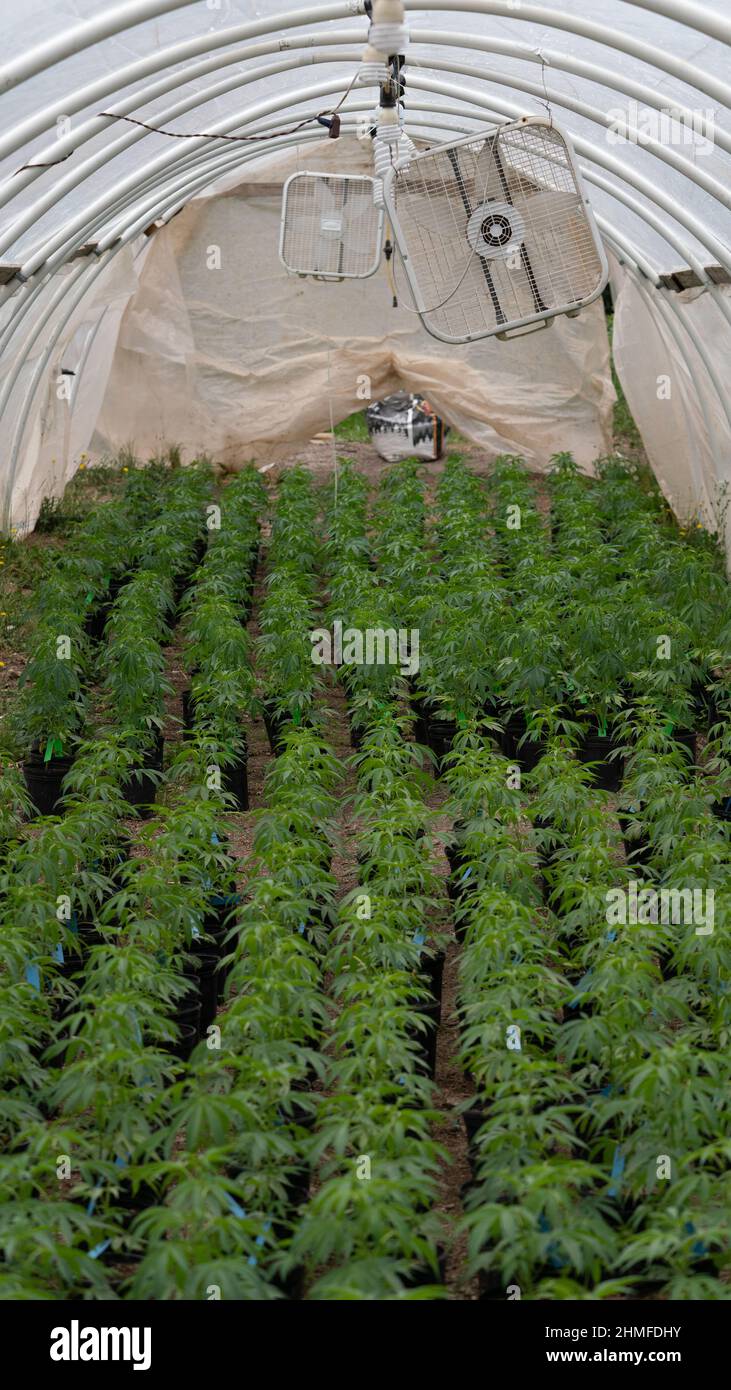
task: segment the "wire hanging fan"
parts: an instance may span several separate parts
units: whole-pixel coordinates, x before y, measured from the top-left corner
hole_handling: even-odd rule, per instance
[[[302,172],[290,175],[284,186],[280,238],[280,258],[287,269],[299,275],[327,279],[365,278],[374,274],[380,264],[383,236],[383,212],[374,206],[374,180],[367,176]]]
[[[601,294],[608,277],[607,262],[567,137],[549,119],[527,118],[519,122],[444,144],[412,157],[407,167],[398,160],[384,176],[384,202],[416,307],[428,332],[442,341],[459,344],[494,335],[505,338],[516,330],[544,327],[558,314],[573,315]]]

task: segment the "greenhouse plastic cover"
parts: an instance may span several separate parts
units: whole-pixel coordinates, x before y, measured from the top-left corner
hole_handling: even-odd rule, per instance
[[[379,392],[401,385],[433,392],[447,415],[491,448],[506,444],[542,465],[556,442],[576,449],[583,463],[605,447],[610,390],[597,307],[519,344],[481,344],[451,356],[395,310],[378,278],[368,286],[301,286],[275,265],[268,232],[274,221],[274,197],[211,196],[263,176],[269,160],[317,168],[321,152],[347,170],[350,145],[311,125],[293,150],[191,137],[287,127],[340,101],[359,61],[369,24],[357,0],[313,6],[293,0],[126,0],[29,0],[3,14],[4,72],[0,82],[0,256],[8,281],[0,290],[0,405],[3,415],[4,520],[31,526],[44,492],[59,491],[88,447],[147,441],[153,412],[191,450],[206,430],[211,451],[280,443],[322,423],[323,403],[338,416],[348,401],[341,370],[351,373],[367,328],[366,372]],[[713,283],[730,275],[731,138],[728,0],[568,0],[540,5],[512,0],[443,2],[406,8],[411,37],[407,54],[406,126],[414,138],[437,140],[525,114],[549,114],[571,135],[601,232],[614,257],[616,364],[655,469],[678,510],[702,510],[711,524],[720,488],[731,470],[729,383],[731,312],[728,289]],[[196,246],[218,224],[224,241],[219,279],[191,264]],[[354,87],[342,105],[346,129],[372,111],[377,91]],[[679,294],[658,277],[692,269],[703,285]],[[192,138],[171,139],[118,119],[125,114]],[[290,396],[299,351],[301,399],[313,402],[303,415]],[[148,241],[143,233],[197,198],[197,203]],[[308,355],[301,336],[303,311],[320,346]],[[617,130],[623,115],[642,137],[626,139]],[[242,305],[245,278],[262,288]],[[334,398],[327,399],[322,347]]]
[[[129,431],[129,399],[133,396],[137,447],[152,452],[166,437],[205,445],[228,466],[241,457],[241,440],[260,461],[279,456],[291,441],[302,442],[352,411],[402,386],[424,390],[434,407],[491,453],[521,452],[539,467],[560,447],[572,448],[585,467],[608,448],[612,396],[608,378],[608,352],[601,305],[595,304],[576,320],[559,320],[547,331],[504,345],[490,339],[459,350],[429,338],[415,312],[402,305],[395,311],[385,265],[373,279],[328,285],[284,273],[277,254],[282,182],[300,163],[295,153],[251,174],[249,182],[218,197],[197,201],[153,240],[136,296],[124,315],[117,353],[94,443],[97,450],[108,450]],[[368,172],[371,155],[350,136],[319,151],[315,162],[323,169],[344,158],[352,172]],[[220,248],[221,272],[208,268]],[[257,197],[257,181],[267,191]]]

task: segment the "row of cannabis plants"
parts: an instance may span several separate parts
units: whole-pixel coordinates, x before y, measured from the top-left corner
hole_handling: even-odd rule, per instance
[[[159,652],[191,566],[202,557],[208,477],[195,469],[168,484],[161,514],[168,522],[108,614],[105,671],[114,680],[115,660],[129,656],[128,679],[115,687],[107,717],[118,720],[110,731],[79,747],[65,782],[64,817],[44,823],[9,856],[2,886],[9,927],[3,937],[3,1128],[5,1181],[3,1191],[4,1297],[116,1297],[125,1275],[177,1291],[180,1267],[174,1239],[188,1229],[192,1188],[175,1150],[192,1102],[205,1099],[181,1067],[205,1026],[214,1028],[226,918],[231,909],[233,865],[225,850],[225,814],[233,799],[211,773],[227,764],[231,715],[210,713],[170,765],[168,805],[140,833],[137,854],[122,829],[129,807],[130,761],[159,734],[164,698]],[[201,588],[235,564],[239,547],[248,568],[256,504],[250,477],[230,489],[231,512],[208,556],[198,575]],[[247,672],[231,696],[238,714]],[[190,639],[202,672],[210,658]],[[242,602],[233,578],[231,604]]]
[[[631,863],[620,865],[620,831],[590,770],[575,757],[586,753],[564,706],[534,707],[534,727],[541,739],[523,764],[535,769],[521,784],[521,766],[503,755],[520,756],[519,731],[495,724],[505,711],[490,695],[478,713],[479,660],[451,677],[448,661],[441,670],[442,698],[452,715],[442,769],[453,800],[454,838],[447,846],[457,933],[461,941],[460,992],[464,1067],[477,1093],[465,1116],[474,1178],[465,1195],[472,1272],[479,1272],[483,1296],[505,1296],[506,1287],[545,1297],[600,1297],[637,1290],[678,1298],[725,1297],[718,1275],[729,1260],[725,1211],[729,1182],[725,1150],[728,1069],[723,1050],[729,958],[723,927],[728,915],[728,838],[722,822],[713,813],[714,786],[688,774],[687,760],[652,698],[639,698],[628,720],[625,793],[631,807],[621,816]],[[491,593],[490,549],[480,489],[456,460],[443,476],[433,534],[445,592],[456,573],[465,607],[485,596],[496,605],[514,602],[514,595]],[[716,890],[716,927],[658,923],[656,912],[621,930],[606,911],[610,895],[630,897],[638,858],[654,890]],[[520,469],[509,494],[529,522],[516,570],[535,569],[536,553],[548,554],[547,538]],[[593,517],[561,518],[574,533],[569,551],[592,553],[598,539]],[[469,575],[481,569],[490,577],[470,594]],[[451,597],[439,607],[439,626],[448,626]],[[536,829],[529,841],[519,826],[528,813]],[[542,637],[529,658],[539,662],[545,650]],[[694,1101],[679,1107],[672,1098],[684,1094]]]
[[[319,1273],[308,1296],[318,1299],[395,1300],[443,1296],[443,1258],[434,1208],[441,1151],[429,1134],[435,1118],[432,1105],[443,956],[433,925],[438,882],[433,862],[423,752],[405,737],[410,725],[397,706],[400,681],[395,667],[346,659],[336,669],[346,696],[354,754],[355,789],[347,806],[356,823],[357,884],[342,900],[324,946],[323,970],[332,981],[333,1007],[325,1087],[316,1120],[315,1151],[320,1160],[319,1184],[292,1239],[292,1257]],[[346,464],[327,494],[324,557],[329,592],[328,621],[354,633],[391,628],[396,617],[386,575],[376,568],[368,533],[366,483]]]

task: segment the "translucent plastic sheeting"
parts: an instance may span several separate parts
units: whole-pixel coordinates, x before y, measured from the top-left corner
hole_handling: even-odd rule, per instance
[[[64,327],[44,369],[41,384],[23,434],[13,482],[10,522],[20,535],[34,527],[43,497],[60,496],[71,477],[75,474],[89,446],[115,354],[121,317],[139,282],[132,248],[125,249],[106,266]],[[3,417],[4,462],[7,468],[12,450],[17,441],[26,391],[41,358],[45,356],[56,319],[52,318],[24,359],[17,386]],[[0,391],[14,362],[9,354],[0,360]],[[29,336],[49,296],[41,296],[36,313],[28,316],[27,329]],[[144,242],[137,247],[137,265],[143,264],[148,248]],[[61,277],[69,278],[68,267]]]
[[[613,344],[616,364],[630,408],[641,432],[651,465],[674,512],[688,524],[699,523],[714,530],[722,527],[731,568],[731,518],[727,501],[731,484],[731,433],[723,405],[690,334],[673,312],[667,317],[668,296],[639,281],[615,263],[612,276],[616,299]],[[708,295],[691,289],[672,297],[704,344],[715,345],[714,361],[726,399],[731,399],[731,333],[724,326]],[[731,289],[723,290],[731,303]]]
[[[392,290],[384,266],[372,279],[325,284],[288,275],[277,258],[282,181],[299,163],[296,152],[249,175],[246,183],[222,196],[197,201],[155,237],[137,293],[124,315],[114,364],[93,444],[95,452],[115,449],[129,438],[132,418],[136,448],[152,454],[165,439],[184,442],[187,456],[204,449],[231,466],[248,457],[269,461],[308,439],[366,403],[400,387],[425,393],[436,409],[491,456],[506,451],[524,454],[529,463],[542,468],[557,449],[570,448],[585,468],[609,448],[612,399],[606,329],[601,305],[594,304],[573,321],[563,319],[519,342],[484,341],[462,349],[442,344],[426,334],[410,304],[405,278],[396,271],[400,308],[392,308]],[[371,151],[350,137],[324,149],[306,162],[312,169],[346,165],[354,172],[367,170]]]
[[[0,422],[5,446],[0,475],[4,522],[31,518],[43,488],[62,482],[98,423],[96,441],[148,437],[155,420],[191,449],[211,427],[210,449],[224,432],[224,449],[275,446],[275,419],[254,426],[242,403],[225,423],[230,400],[273,372],[284,378],[301,350],[309,389],[316,394],[324,372],[319,348],[345,299],[338,288],[324,287],[310,309],[310,291],[276,277],[268,243],[259,252],[273,331],[293,333],[275,344],[243,302],[237,309],[254,349],[246,356],[217,296],[206,278],[199,299],[184,300],[197,284],[187,248],[206,219],[223,218],[223,203],[209,203],[156,239],[152,255],[182,276],[178,298],[145,269],[141,293],[126,318],[118,347],[113,338],[128,291],[110,302],[104,286],[116,283],[113,263],[102,271],[48,353],[48,335],[66,312],[61,301],[24,364],[27,330],[79,268],[71,258],[89,242],[106,244],[171,207],[170,180],[211,163],[226,149],[244,166],[253,147],[170,138],[102,114],[111,110],[188,136],[242,134],[255,117],[285,126],[339,101],[350,82],[368,30],[361,0],[264,0],[28,0],[3,12],[3,70],[0,86],[0,263],[19,266],[28,283],[0,285],[0,332],[52,269],[21,329],[0,345],[0,388],[20,366]],[[728,0],[544,0],[429,0],[406,10],[412,37],[407,56],[406,124],[418,109],[433,113],[433,139],[490,121],[548,112],[572,134],[601,226],[655,277],[660,274],[717,264],[731,272],[731,77]],[[487,382],[460,372],[450,396],[489,448],[506,442],[539,462],[557,443],[575,447],[582,461],[605,444],[608,390],[597,308],[574,324],[565,322],[525,343],[481,347]],[[371,346],[374,391],[399,382],[430,390],[429,363],[450,366],[407,316],[391,314],[388,288],[374,280],[374,292],[353,322]],[[717,477],[728,454],[717,388],[727,369],[728,324],[705,291],[683,307],[692,326],[702,315],[703,354],[688,346],[688,420],[699,419]],[[345,338],[327,366],[336,416],[350,403],[351,359],[363,354],[361,340]],[[713,503],[699,465],[685,473],[679,433],[669,433],[663,453],[664,476],[683,476],[697,507]],[[138,342],[163,343],[166,331],[177,346],[159,351],[156,410],[150,411],[148,383],[123,379],[153,358]],[[79,372],[71,405],[56,397],[59,352],[79,353]],[[619,368],[640,420],[653,433],[654,400],[637,402],[639,376],[627,357]],[[656,336],[668,337],[668,296],[652,293],[648,313]],[[343,111],[359,111],[377,92],[354,88]],[[257,237],[272,225],[273,202],[257,209]],[[306,339],[296,293],[307,294]],[[228,325],[217,343],[207,324]],[[245,247],[238,247],[242,269],[250,269]],[[227,235],[238,235],[240,221],[233,216]]]
[[[0,213],[0,231],[11,237],[4,258],[20,260],[88,205],[113,191],[155,156],[184,157],[187,148],[158,135],[135,130],[121,122],[107,122],[95,138],[77,147],[74,139],[89,120],[133,98],[130,112],[155,125],[181,100],[196,104],[165,122],[177,132],[206,132],[259,101],[302,88],[304,78],[331,77],[347,86],[354,65],[333,61],[326,42],[335,30],[352,41],[354,56],[360,51],[368,25],[355,0],[318,6],[322,19],[303,25],[278,21],[312,9],[301,0],[197,0],[87,46],[3,93],[1,151],[11,140],[12,127],[48,111],[44,129],[0,158],[0,178],[17,183],[17,170],[29,162],[48,162],[71,149],[71,158],[36,175]],[[617,0],[568,0],[543,6],[508,0],[437,0],[431,7],[407,7],[409,24],[415,36],[408,53],[408,72],[455,82],[458,96],[494,94],[533,114],[552,109],[556,118],[634,171],[661,180],[663,188],[722,237],[728,225],[725,208],[680,172],[660,162],[641,141],[616,139],[622,116],[663,143],[726,186],[731,186],[731,153],[688,127],[665,131],[646,122],[660,117],[621,91],[624,85],[640,82],[655,93],[669,109],[684,107],[730,138],[731,122],[713,84],[731,81],[726,45],[656,12]],[[100,20],[118,8],[118,0],[32,0],[3,16],[4,57],[12,59],[44,40],[62,38],[79,19]],[[673,270],[674,255],[606,192],[596,193],[598,210],[611,209],[615,224],[626,227],[660,270]],[[18,237],[11,230],[25,209],[51,188],[63,194]],[[612,129],[562,105],[563,99],[597,109],[615,123]],[[110,91],[81,104],[67,100],[108,76]],[[95,154],[100,165],[71,188],[76,173]],[[273,53],[246,60],[247,51],[269,39]],[[683,74],[693,69],[714,89],[710,96]],[[252,82],[275,59],[293,64]],[[613,45],[625,42],[644,45],[644,59]],[[706,0],[710,13],[727,14],[727,0]],[[177,85],[151,98],[149,90],[168,77]],[[472,76],[459,71],[450,79],[446,63],[471,66]],[[324,41],[306,54],[296,47],[314,36]],[[165,58],[181,42],[187,45],[182,59]],[[662,71],[667,59],[680,71]],[[527,80],[536,90],[532,93],[519,88]],[[223,80],[230,80],[231,90],[219,92]],[[444,41],[427,42],[433,33]]]

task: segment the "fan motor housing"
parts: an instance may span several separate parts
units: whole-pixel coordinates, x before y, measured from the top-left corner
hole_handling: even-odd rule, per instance
[[[574,315],[601,295],[609,277],[607,261],[567,135],[548,118],[531,116],[433,147],[392,166],[384,177],[384,203],[415,305],[428,332],[441,341],[457,344],[544,327],[560,314]]]
[[[468,220],[467,229],[467,239],[475,254],[487,258],[507,258],[522,246],[525,234],[525,224],[517,209],[508,204],[496,201],[481,204],[474,210]]]

